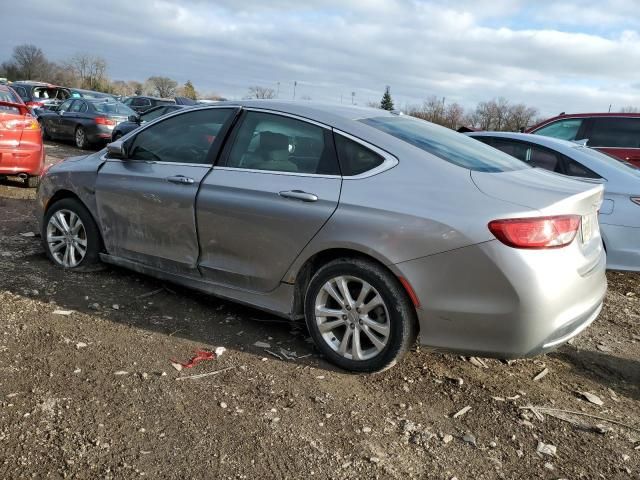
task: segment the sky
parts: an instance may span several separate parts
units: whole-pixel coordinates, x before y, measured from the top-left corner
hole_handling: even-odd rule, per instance
[[[111,79],[143,80],[153,75],[169,76],[182,83],[190,79],[199,92],[216,93],[230,99],[242,98],[253,84],[275,89],[280,98],[292,99],[297,81],[295,96],[319,101],[352,103],[364,104],[379,100],[388,84],[397,107],[420,103],[433,94],[472,109],[478,102],[500,96],[537,107],[544,116],[562,112],[613,111],[629,105],[640,107],[640,0],[490,0],[424,0],[215,0],[111,0],[105,3],[80,0],[21,0],[4,9],[0,61],[8,60],[15,45],[31,42],[41,48],[49,59],[61,61],[80,51],[104,57],[108,63]]]

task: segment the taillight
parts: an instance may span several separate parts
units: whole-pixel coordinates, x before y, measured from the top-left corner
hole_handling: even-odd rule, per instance
[[[631,197],[631,201],[639,205],[640,205],[640,196],[638,197]]]
[[[95,119],[95,123],[101,125],[111,125],[115,126],[117,122],[106,117],[96,117]]]
[[[28,107],[33,108],[39,108],[44,106],[44,103],[42,102],[34,101],[30,101],[25,103]]]
[[[580,225],[581,219],[580,215],[563,215],[557,216],[523,218],[495,220],[488,224],[489,229],[499,241],[511,247],[527,249],[543,249],[564,247],[573,241]]]
[[[2,121],[0,121],[0,129],[7,130],[36,130],[40,129],[39,123],[36,119],[30,118],[26,118],[24,119],[13,119]]]

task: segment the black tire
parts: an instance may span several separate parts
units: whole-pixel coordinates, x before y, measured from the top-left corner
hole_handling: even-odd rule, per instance
[[[26,186],[29,188],[36,188],[39,186],[40,182],[40,176],[29,176],[26,182]]]
[[[57,201],[50,206],[45,213],[42,225],[41,236],[44,248],[49,259],[58,267],[73,271],[96,271],[95,267],[100,263],[99,254],[102,249],[102,239],[98,228],[92,216],[85,206],[79,200],[72,198],[66,198]],[[76,214],[82,222],[86,235],[86,239],[87,245],[85,254],[81,261],[74,267],[66,267],[54,258],[47,240],[47,227],[52,216],[62,210],[67,210]]]
[[[417,318],[414,306],[397,278],[382,266],[370,260],[355,258],[339,258],[328,263],[316,271],[307,288],[305,295],[305,318],[310,333],[317,347],[331,362],[344,369],[357,372],[377,372],[385,370],[396,364],[412,346],[415,341],[417,333]],[[389,334],[386,346],[372,358],[361,360],[355,360],[345,357],[333,349],[323,337],[315,318],[315,308],[316,298],[325,284],[332,279],[341,276],[354,277],[365,281],[375,289],[382,299],[388,312]],[[345,325],[345,331],[349,326]]]
[[[75,131],[74,136],[74,141],[77,148],[82,149],[87,149],[91,146],[86,136],[86,131],[82,126],[78,126]]]
[[[39,121],[42,133],[42,136],[43,140],[51,140],[52,138],[46,129],[45,122],[41,120]]]

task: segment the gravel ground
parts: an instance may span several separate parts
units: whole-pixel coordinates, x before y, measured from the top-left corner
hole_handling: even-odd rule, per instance
[[[640,274],[610,273],[606,306],[597,321],[571,344],[543,357],[512,362],[432,353],[416,348],[394,369],[377,375],[353,375],[335,369],[321,358],[310,343],[304,325],[286,322],[244,307],[112,267],[92,273],[68,274],[47,261],[37,237],[22,235],[37,231],[32,213],[34,192],[9,181],[0,186],[0,478],[115,478],[315,478],[552,479],[640,478]],[[189,360],[197,349],[210,349],[227,348],[220,357],[177,372],[170,359]],[[48,145],[50,158],[78,153],[73,148]],[[216,371],[220,373],[199,379],[188,376]],[[528,406],[552,408],[557,410],[531,410]]]

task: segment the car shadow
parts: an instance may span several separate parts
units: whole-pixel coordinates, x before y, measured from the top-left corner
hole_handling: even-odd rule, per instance
[[[640,362],[635,360],[616,356],[614,354],[590,350],[579,349],[571,345],[565,345],[558,350],[547,355],[571,365],[577,374],[584,376],[595,382],[599,383],[606,387],[616,389],[618,394],[623,393],[630,398],[640,401]]]

